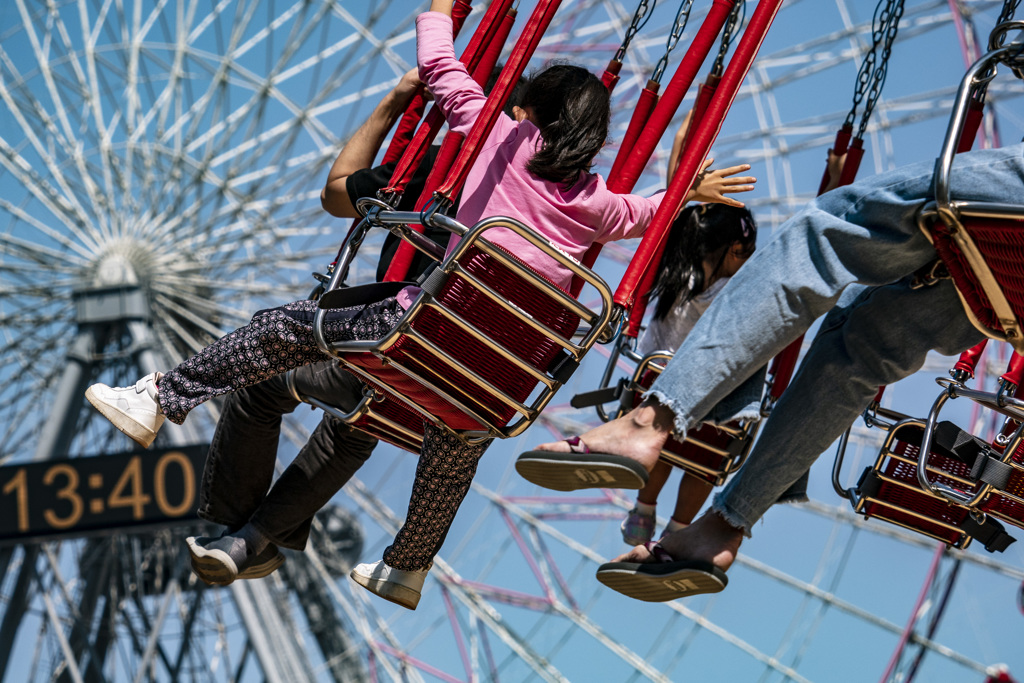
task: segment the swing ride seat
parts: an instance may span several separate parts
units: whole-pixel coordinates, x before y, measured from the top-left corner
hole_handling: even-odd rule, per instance
[[[976,439],[982,446],[976,447],[977,454],[963,460],[970,466],[972,478],[984,487],[974,490],[973,495],[936,484],[930,487],[932,494],[936,494],[950,503],[965,505],[978,513],[998,518],[1020,528],[1024,528],[1024,400],[1010,396],[1002,391],[992,392],[970,389],[957,382],[943,379],[939,382],[946,387],[936,402],[929,417],[925,435],[930,442],[943,437],[938,433],[938,415],[946,401],[961,397],[969,398],[985,409],[997,412],[1009,419],[1008,424],[1013,425],[1011,433],[992,444]],[[925,463],[929,468],[932,464],[930,455]]]
[[[873,467],[866,469],[856,487],[844,491],[840,484],[840,471],[850,431],[842,438],[833,470],[833,486],[838,494],[851,500],[857,512],[891,522],[962,549],[975,537],[990,551],[1000,551],[1013,542],[996,517],[1024,529],[1024,469],[1021,442],[1024,420],[1024,401],[1003,394],[973,390],[962,383],[971,377],[983,344],[963,354],[950,379],[937,379],[943,389],[924,421],[874,407],[865,413],[865,422],[889,431]],[[979,107],[999,64],[1008,65],[1019,77],[1024,67],[1020,43],[999,46],[1008,33],[1024,28],[1022,22],[1006,22],[997,26],[990,38],[989,52],[971,66],[960,85],[933,179],[934,199],[918,210],[918,224],[950,274],[970,321],[988,337],[1010,343],[1019,354],[1024,348],[1020,320],[1024,306],[1024,205],[966,200],[951,196],[951,176],[956,153],[970,148],[979,122]],[[960,396],[968,397],[983,407],[1006,415],[1017,424],[1007,446],[997,447],[938,418],[944,403]],[[892,422],[877,417],[885,412]]]
[[[1024,309],[1024,204],[984,202],[956,198],[950,195],[953,160],[968,121],[971,104],[982,97],[999,64],[1006,64],[1013,70],[1024,70],[1024,59],[1020,55],[1022,43],[1015,43],[991,51],[972,65],[961,83],[940,156],[937,162],[933,184],[935,200],[925,205],[919,213],[918,223],[948,269],[968,316],[976,327],[989,337],[1010,343],[1017,352],[1024,352],[1024,331],[1021,326]],[[1008,22],[995,30],[1005,33],[1024,27],[1024,22]]]
[[[873,466],[865,469],[853,492],[853,509],[867,518],[874,517],[917,532],[957,548],[966,548],[973,538],[967,531],[974,528],[967,522],[971,519],[969,508],[953,504],[922,489],[917,479],[918,457],[925,425],[924,421],[905,417],[890,428]],[[970,467],[952,458],[933,453],[929,459],[928,473],[938,481],[972,494],[977,492],[978,484],[969,478]]]
[[[959,492],[965,504],[958,503],[923,486],[919,480],[920,454],[927,430],[936,428],[925,421],[887,411],[879,411],[896,418],[891,424],[870,415],[871,423],[888,431],[873,466],[865,468],[855,487],[843,492],[838,485],[838,476],[847,442],[846,437],[841,442],[832,480],[839,494],[851,500],[855,511],[867,518],[875,518],[917,532],[955,548],[966,548],[974,540],[980,541],[989,552],[1001,552],[1015,540],[996,519],[981,513],[972,503],[992,487],[977,478],[970,465],[958,452],[961,443],[977,441],[948,421],[940,425],[941,438],[929,440],[929,454],[925,468],[929,483]]]
[[[320,346],[366,383],[369,390],[356,409],[340,417],[350,424],[402,448],[418,451],[422,441],[424,419],[445,427],[470,440],[511,437],[524,431],[572,374],[611,318],[611,291],[604,281],[519,221],[505,217],[488,217],[469,229],[436,212],[423,219],[464,236],[423,283],[419,295],[389,334],[379,340],[330,342]],[[486,233],[494,229],[512,231],[597,289],[601,308],[593,312],[508,251],[485,240]],[[366,221],[380,227],[405,226],[422,218],[419,213],[370,210]],[[333,298],[330,290],[321,297],[321,307],[331,307]],[[582,321],[588,327],[578,342],[573,339]]]

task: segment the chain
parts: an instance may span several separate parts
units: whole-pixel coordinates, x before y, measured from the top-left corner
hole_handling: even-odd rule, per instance
[[[721,76],[723,72],[725,58],[730,47],[737,27],[742,25],[745,15],[746,0],[740,0],[733,7],[724,27],[719,51],[711,71],[712,75]]]
[[[844,127],[852,127],[856,119],[858,110],[866,95],[870,98],[860,126],[861,133],[866,128],[867,122],[881,89],[886,73],[887,62],[891,49],[891,44],[895,37],[899,19],[903,12],[903,0],[879,0],[874,13],[872,25],[872,47],[865,55],[857,75],[852,105],[844,123]],[[885,42],[881,57],[881,63],[876,67],[879,57],[879,46]]]
[[[996,21],[997,26],[1005,22],[1013,20],[1016,11],[1020,4],[1021,0],[1004,0],[1002,11]]]
[[[904,10],[904,0],[891,0],[882,15],[885,34],[884,42],[880,62],[873,72],[871,83],[857,135],[858,138],[862,138],[871,115],[883,88],[887,74],[887,69],[892,47],[898,31],[898,25]]]
[[[689,16],[692,5],[694,0],[682,0],[676,15],[674,23],[666,42],[666,50],[656,65],[652,80],[660,83],[662,77],[667,67],[669,57],[683,35]]]
[[[640,31],[650,18],[648,13],[656,7],[657,0],[655,0],[648,7],[648,0],[640,0],[640,1],[634,13],[630,26],[627,30],[623,41],[615,55],[614,61],[622,62],[625,56],[628,46],[637,33]]]
[[[1021,0],[1004,0],[1003,8],[996,21],[995,27],[989,38],[989,43],[988,48],[990,52],[1004,46],[1009,32],[1007,29],[999,30],[1000,26],[1005,23],[1013,20],[1016,12],[1020,4]]]

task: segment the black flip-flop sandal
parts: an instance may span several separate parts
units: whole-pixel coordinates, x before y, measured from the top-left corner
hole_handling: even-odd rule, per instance
[[[606,563],[597,568],[596,577],[601,583],[631,598],[649,602],[663,602],[694,595],[720,592],[728,585],[728,578],[726,573],[709,562],[701,561],[674,561],[658,543],[647,543],[647,547],[652,553],[657,561],[649,563],[617,562]]]
[[[570,491],[589,488],[641,489],[647,484],[648,472],[639,462],[625,456],[591,452],[577,435],[564,440],[570,445],[572,452],[566,453],[547,451],[528,451],[519,456],[515,465],[517,472],[526,480],[543,487],[560,491]]]

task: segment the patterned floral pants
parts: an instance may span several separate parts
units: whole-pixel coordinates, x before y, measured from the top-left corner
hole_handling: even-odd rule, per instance
[[[159,397],[162,410],[170,421],[181,424],[191,410],[207,400],[262,381],[297,367],[330,359],[317,346],[313,337],[313,321],[317,308],[316,302],[305,300],[257,312],[249,324],[225,336],[165,374],[159,382]],[[404,570],[427,569],[440,548],[474,477],[479,459],[489,442],[470,447],[453,434],[428,423],[406,519],[393,544],[384,552],[384,561],[390,566]],[[378,339],[392,329],[404,312],[393,297],[366,305],[330,310],[324,331],[329,341]]]
[[[248,324],[221,338],[165,374],[159,381],[159,397],[161,408],[168,419],[177,424],[183,423],[189,411],[206,401],[301,366],[332,359],[318,348],[313,337],[313,322],[317,309],[316,301],[302,300],[256,313]],[[392,329],[404,312],[393,296],[381,301],[352,307],[329,310],[325,325],[325,336],[330,341],[379,339]]]
[[[427,569],[441,547],[452,524],[457,511],[468,491],[476,471],[478,460],[489,445],[490,441],[474,446],[466,444],[453,434],[427,422],[425,426],[424,444],[418,464],[405,523],[397,535],[393,544],[384,551],[383,560],[389,566],[406,571]]]

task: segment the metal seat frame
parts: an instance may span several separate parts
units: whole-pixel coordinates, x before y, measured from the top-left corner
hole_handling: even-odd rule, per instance
[[[954,199],[951,195],[951,179],[953,163],[968,116],[971,103],[980,100],[997,73],[997,65],[1004,64],[1019,78],[1024,78],[1024,41],[997,47],[1011,31],[1024,31],[1024,21],[1009,21],[995,27],[989,41],[989,52],[972,65],[960,84],[940,155],[937,160],[933,184],[935,200],[924,205],[918,214],[919,227],[934,245],[939,240],[947,240],[962,260],[963,268],[947,262],[965,310],[972,323],[988,337],[1010,343],[1018,353],[1024,353],[1024,332],[1018,311],[1014,310],[995,274],[989,266],[971,233],[971,220],[1004,221],[1024,232],[1024,204],[986,202]],[[990,310],[985,312],[998,322],[998,327],[983,323],[962,292],[967,287],[980,289],[989,302]]]
[[[837,494],[851,502],[855,511],[867,517],[874,517],[919,533],[957,548],[967,548],[972,538],[956,524],[880,496],[866,494],[857,486],[845,489],[841,485],[841,472],[850,435],[849,429],[840,440],[832,474],[833,487]],[[865,474],[872,472],[883,482],[906,492],[928,497],[963,512],[963,516],[973,514],[977,517],[979,513],[960,503],[953,503],[933,492],[930,484],[922,487],[918,481],[896,479],[885,472],[893,460],[914,467],[919,474],[922,467],[920,460],[899,452],[896,447],[903,430],[915,427],[927,432],[927,421],[874,406],[863,415],[864,423],[887,432],[873,465],[865,470]],[[934,465],[924,464],[925,476],[945,477],[977,494],[987,487]],[[935,525],[947,530],[958,538],[953,542],[920,526],[914,526],[906,521],[899,519],[898,515],[904,515],[927,525]],[[927,454],[932,440],[922,437],[919,453]]]
[[[887,483],[933,498],[950,507],[962,510],[981,524],[989,514],[1024,529],[1024,518],[1018,518],[1000,511],[1001,504],[1007,501],[1024,506],[1024,498],[1011,492],[1000,490],[989,484],[960,476],[933,462],[932,444],[941,412],[949,400],[964,397],[1018,422],[1017,428],[994,446],[1003,450],[1002,462],[1010,466],[1018,476],[1024,477],[1024,466],[1020,454],[1024,453],[1024,401],[1007,395],[1002,388],[996,392],[974,390],[953,379],[937,378],[936,382],[943,387],[925,419],[913,418],[897,412],[873,406],[862,417],[868,426],[881,428],[888,433],[871,470]],[[867,505],[876,503],[929,524],[938,525],[961,534],[960,541],[950,544],[959,548],[967,547],[971,538],[957,526],[879,497],[865,495],[856,487],[844,489],[841,483],[841,470],[850,433],[849,429],[840,440],[832,475],[833,487],[838,495],[850,500],[856,512],[879,518],[944,542],[948,540],[884,514],[869,513]],[[893,447],[900,429],[915,427],[922,429],[920,448],[916,457],[900,454]],[[890,457],[915,467],[915,482],[897,480],[885,475],[884,470]],[[956,483],[959,488],[942,481],[940,477]]]
[[[403,448],[418,452],[423,436],[381,414],[381,401],[396,402],[401,409],[454,432],[471,444],[492,438],[507,438],[518,435],[528,428],[573,372],[587,352],[603,336],[612,318],[612,292],[604,280],[550,243],[546,238],[518,220],[502,216],[488,217],[470,228],[443,214],[434,203],[422,212],[400,212],[377,200],[363,199],[356,205],[365,216],[346,241],[324,291],[329,292],[342,286],[348,267],[369,230],[375,227],[388,229],[440,262],[435,271],[423,284],[423,289],[389,334],[378,340],[329,342],[324,335],[325,310],[317,311],[313,331],[319,347],[367,383],[369,389],[354,410],[345,412],[310,397],[300,398],[347,422]],[[554,368],[542,372],[480,330],[463,312],[443,305],[435,296],[437,284],[453,274],[467,280],[491,302],[525,326],[560,346],[564,353],[563,361]],[[433,311],[499,355],[504,360],[537,382],[528,402],[518,401],[465,362],[459,361],[416,330],[413,324],[427,311]],[[459,261],[474,246],[528,282],[539,296],[547,297],[574,314],[587,326],[571,338],[563,337],[469,273]],[[601,306],[593,311],[485,237],[493,228],[512,231],[596,290]],[[411,338],[445,363],[445,380],[468,384],[514,410],[514,417],[504,425],[494,420],[481,405],[444,389],[436,376],[417,370],[387,354],[402,338]],[[481,426],[481,429],[451,429],[443,417],[369,370],[351,362],[357,354],[369,354]],[[443,228],[462,238],[450,254],[408,226],[414,224]]]

